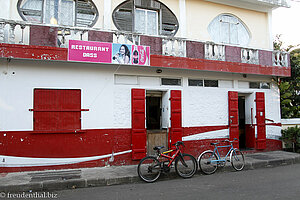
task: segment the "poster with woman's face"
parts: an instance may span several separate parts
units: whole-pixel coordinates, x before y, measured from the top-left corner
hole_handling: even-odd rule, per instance
[[[113,63],[126,64],[131,64],[131,45],[123,44],[115,44],[114,42],[113,46],[112,55],[112,61]]]

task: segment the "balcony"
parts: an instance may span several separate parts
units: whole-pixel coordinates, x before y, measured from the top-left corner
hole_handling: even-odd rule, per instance
[[[207,1],[222,4],[238,7],[248,9],[265,12],[271,11],[272,9],[280,7],[285,7],[289,8],[290,6],[290,0],[233,0],[229,1],[221,0],[205,0]]]
[[[67,60],[67,49],[69,40],[97,41],[102,42],[132,44],[150,46],[151,50],[151,66],[156,67],[165,67],[187,69],[211,71],[217,71],[248,74],[256,74],[278,76],[290,76],[289,54],[287,52],[273,51],[218,44],[212,42],[194,41],[184,38],[160,36],[151,36],[126,32],[103,30],[91,28],[71,27],[52,25],[33,24],[28,22],[7,20],[0,19],[0,50],[0,57],[26,58],[56,60]]]

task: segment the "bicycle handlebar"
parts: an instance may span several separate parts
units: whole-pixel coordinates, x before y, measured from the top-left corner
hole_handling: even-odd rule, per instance
[[[235,138],[231,141],[227,139],[221,142],[228,142],[232,143],[237,140],[239,139]]]
[[[180,145],[184,146],[185,147],[184,143],[182,141],[178,141],[174,144],[173,145],[177,147]]]

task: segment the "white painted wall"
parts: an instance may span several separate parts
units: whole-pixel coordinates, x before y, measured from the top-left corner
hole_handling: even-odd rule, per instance
[[[228,91],[236,91],[246,96],[246,123],[250,125],[250,111],[253,107],[253,123],[255,123],[255,92],[265,92],[266,106],[266,118],[274,120],[274,123],[280,123],[280,111],[279,92],[276,84],[271,84],[271,89],[250,89],[245,87],[247,81],[271,81],[271,77],[266,77],[250,75],[245,79],[239,74],[234,74],[184,70],[164,69],[161,74],[156,73],[156,68],[144,67],[124,66],[63,62],[23,60],[17,60],[13,59],[9,62],[5,59],[0,59],[0,130],[10,131],[17,130],[33,130],[33,113],[28,110],[33,107],[33,92],[34,88],[48,88],[81,89],[82,93],[82,109],[91,109],[86,112],[82,112],[82,129],[131,128],[131,88],[142,88],[148,90],[157,90],[167,92],[165,99],[168,99],[170,90],[182,90],[182,113],[183,119],[182,123],[183,127],[215,126],[228,125]],[[222,80],[223,86],[218,88],[200,87],[194,87],[188,86],[188,78],[209,79],[213,79]],[[160,77],[182,78],[182,86],[160,86]],[[267,126],[267,138],[277,138],[280,134],[280,129]],[[228,131],[218,132],[219,136],[228,136]],[[240,81],[244,84],[234,84],[238,86],[233,88],[230,82],[235,83]],[[170,110],[169,103],[164,104],[166,109]],[[169,119],[166,113],[165,119]],[[165,120],[163,124],[169,124]]]
[[[10,1],[6,0],[0,0],[0,4],[2,9],[1,10],[0,14],[0,18],[5,19],[9,19],[10,12],[9,14],[10,6]]]

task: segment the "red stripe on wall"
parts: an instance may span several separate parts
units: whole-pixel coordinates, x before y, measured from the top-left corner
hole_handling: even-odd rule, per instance
[[[178,57],[159,55],[151,55],[150,60],[151,66],[156,67],[162,67],[180,69],[200,70],[209,71],[229,72],[234,73],[253,74],[257,74],[279,76],[291,76],[291,71],[290,67],[268,66],[234,62],[220,61],[201,59],[196,58]],[[41,46],[23,45],[0,43],[0,57],[11,58],[35,59],[42,60],[54,60],[67,61],[68,48],[64,48]]]
[[[200,59],[180,57],[165,56],[159,55],[151,55],[151,66],[163,67],[181,69],[203,70],[208,71],[230,72],[232,73],[255,74],[269,75],[278,76],[290,76],[291,74],[290,67],[268,66],[259,65],[243,63],[233,62],[218,61],[212,60]]]
[[[83,130],[86,132],[73,134],[69,133],[37,133],[33,131],[22,131],[0,132],[0,141],[2,141],[0,145],[0,155],[13,156],[40,158],[72,158],[96,156],[110,154],[113,152],[117,152],[131,150],[131,129],[107,129],[103,130],[99,129],[100,130]]]

